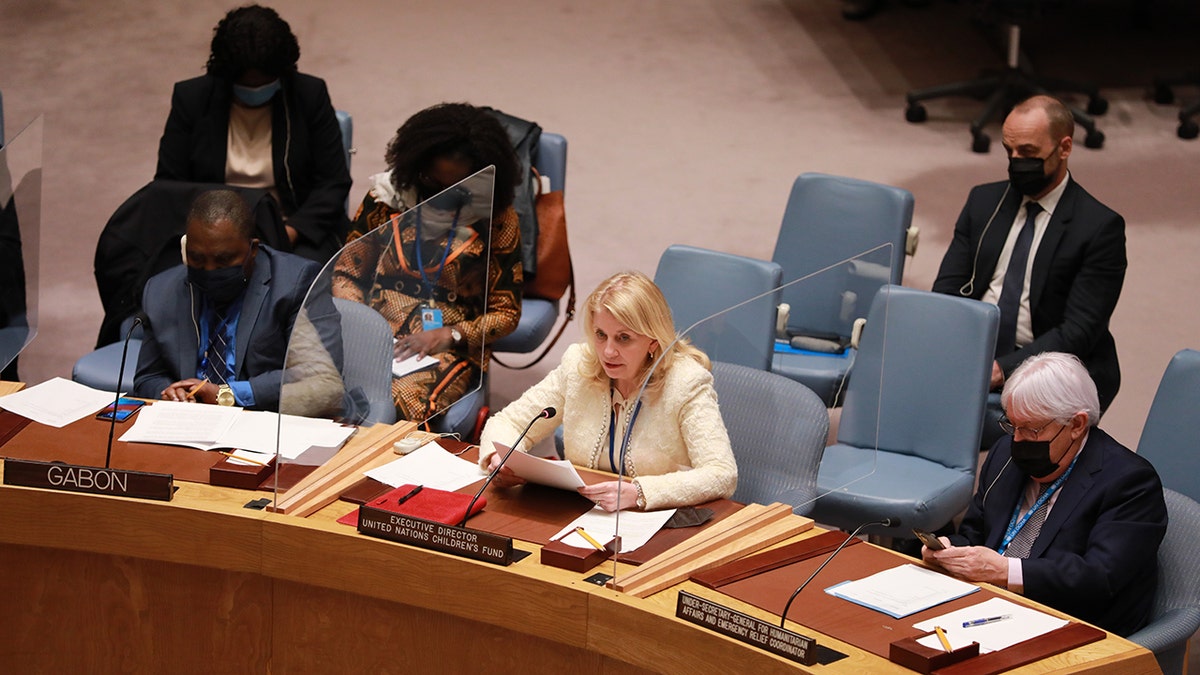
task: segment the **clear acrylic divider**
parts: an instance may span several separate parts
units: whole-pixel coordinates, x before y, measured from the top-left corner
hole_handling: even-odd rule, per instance
[[[490,166],[408,210],[392,215],[362,236],[349,242],[326,264],[310,288],[289,340],[281,389],[276,455],[274,510],[305,515],[302,509],[292,508],[326,464],[347,444],[379,431],[363,428],[386,424],[389,434],[402,428],[392,423],[408,421],[420,429],[440,430],[439,421],[457,413],[482,391],[481,369],[487,355],[479,338],[486,331],[490,284],[494,282],[490,263],[495,168]],[[429,329],[468,324],[479,330],[461,330],[464,340],[420,361],[398,362],[394,357],[409,336],[419,339]],[[338,425],[357,427],[356,433],[343,443],[336,443]],[[396,458],[387,443],[387,458]]]
[[[882,325],[887,309],[887,286],[891,276],[892,245],[885,244],[830,265],[768,291],[715,311],[710,315],[680,330],[673,346],[696,343],[714,363],[736,361],[735,355],[748,344],[744,323],[734,319],[752,306],[790,296],[808,297],[806,316],[790,315],[787,332],[834,342],[843,341],[848,344],[856,319],[866,319],[873,305]],[[739,481],[763,481],[770,498],[759,500],[768,503],[777,501],[789,505],[794,512],[807,513],[819,497],[841,489],[874,473],[879,440],[878,423],[883,387],[865,381],[846,391],[840,417],[855,419],[858,431],[854,442],[862,449],[861,462],[839,474],[835,484],[817,487],[818,454],[814,462],[810,451],[797,448],[795,466],[777,452],[790,444],[786,429],[797,413],[785,400],[767,395],[748,421],[725,419],[738,467]],[[776,348],[845,366],[848,372],[835,385],[843,389],[852,376],[857,350],[848,345],[839,354],[791,349],[786,334],[777,334]],[[638,451],[653,445],[634,420],[621,440],[623,479],[637,475]],[[678,348],[660,351],[638,394],[638,402],[644,409],[656,405],[653,387],[647,386],[667,358],[681,358]],[[751,445],[735,427],[760,424],[782,435],[763,439],[766,433],[756,433],[755,442],[778,444],[762,451],[738,446],[739,441]],[[735,408],[734,402],[721,398],[722,382],[715,383],[722,411]],[[617,587],[623,585],[615,564],[612,569]],[[828,420],[827,416],[814,422],[819,432]],[[621,510],[616,517],[617,535],[621,530]],[[817,316],[814,307],[832,315]],[[700,506],[709,499],[701,498],[693,506]],[[822,449],[826,444],[823,436],[818,441]],[[813,404],[823,406],[814,394]],[[809,452],[810,459],[805,464],[804,453]],[[636,507],[622,503],[621,509]],[[622,558],[614,555],[614,563]]]
[[[41,197],[43,139],[44,119],[40,115],[0,149],[0,370],[5,369],[36,336],[38,320]]]

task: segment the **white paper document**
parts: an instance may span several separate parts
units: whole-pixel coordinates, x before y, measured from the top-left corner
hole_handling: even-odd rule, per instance
[[[511,469],[513,473],[529,482],[574,491],[586,485],[573,464],[565,460],[555,460],[539,458],[521,451],[513,451],[504,467]],[[497,453],[502,457],[508,452],[509,447],[498,442],[493,442]]]
[[[996,597],[981,603],[952,612],[915,624],[915,628],[924,631],[933,631],[935,626],[942,627],[954,650],[978,641],[981,653],[999,650],[1046,633],[1066,625],[1069,621],[1012,602],[1003,598]],[[963,623],[981,619],[1002,616],[1009,617],[990,623],[964,628]],[[935,634],[918,640],[921,644],[936,649],[943,649]]]
[[[905,564],[891,569],[885,570],[859,580],[847,582],[827,588],[827,593],[887,614],[895,618],[900,618],[980,590],[978,586],[951,577],[942,573],[912,564]]]
[[[98,412],[115,400],[114,392],[101,391],[60,377],[56,377],[40,384],[0,398],[0,407],[39,423],[56,428],[61,428],[78,420]]]
[[[125,442],[136,442],[170,444],[214,443],[220,439],[233,424],[241,410],[240,408],[163,400],[141,407],[133,425],[118,439]]]
[[[415,354],[401,360],[397,359],[393,360],[392,369],[393,377],[402,377],[408,374],[431,367],[438,364],[439,360],[432,356],[419,357]]]
[[[550,540],[560,540],[570,546],[587,549],[595,548],[574,530],[580,526],[594,539],[602,545],[606,544],[613,539],[617,532],[618,519],[616,512],[607,512],[598,506],[585,513],[553,536]],[[652,538],[674,514],[676,509],[643,512],[626,510],[620,512],[619,524],[622,541],[621,553],[631,552],[639,548]]]
[[[396,460],[366,472],[367,476],[395,488],[405,484],[418,485],[449,491],[455,491],[482,479],[485,475],[475,463],[461,458],[452,454],[433,441]]]

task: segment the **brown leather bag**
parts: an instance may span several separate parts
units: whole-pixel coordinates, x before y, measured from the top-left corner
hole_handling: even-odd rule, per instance
[[[538,195],[536,199],[536,207],[538,227],[537,258],[537,271],[535,277],[524,284],[524,292],[527,296],[558,301],[573,284],[573,271],[566,226],[563,190],[557,190]]]

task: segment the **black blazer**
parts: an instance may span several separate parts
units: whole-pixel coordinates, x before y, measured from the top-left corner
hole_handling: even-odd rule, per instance
[[[343,245],[348,228],[346,206],[351,180],[345,157],[340,128],[324,80],[301,73],[283,78],[283,91],[272,99],[272,134],[275,183],[288,224],[301,233],[293,252],[323,264]],[[224,183],[230,106],[232,101],[232,86],[228,81],[206,75],[177,83],[174,88],[171,109],[160,144],[155,178],[195,182]]]
[[[1076,465],[1060,491],[1022,569],[1025,596],[1126,637],[1147,624],[1153,605],[1157,581],[1157,552],[1167,527],[1168,519],[1160,480],[1153,466],[1097,428],[1092,428]],[[1028,478],[1010,462],[1012,437],[1006,435],[993,447],[981,470],[979,488],[956,535],[949,538],[956,545],[977,545],[998,549]]]
[[[1109,321],[1120,295],[1127,264],[1123,218],[1094,198],[1070,178],[1035,255],[1030,281],[1030,303],[1034,342],[997,360],[1007,376],[1030,355],[1050,351],[1067,352],[1080,357],[1097,385],[1102,409],[1107,409],[1120,387],[1120,370],[1114,340],[1109,330]],[[974,187],[956,223],[953,236],[933,286],[935,292],[979,299],[985,294],[1023,197],[1013,189],[1005,195],[1006,181]],[[1003,197],[1003,202],[992,220],[992,214]]]

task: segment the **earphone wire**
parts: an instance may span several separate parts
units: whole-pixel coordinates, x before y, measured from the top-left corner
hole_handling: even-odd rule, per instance
[[[993,222],[995,217],[1001,208],[1009,192],[1011,185],[1006,183],[1004,192],[996,205],[983,230],[980,235],[973,258],[971,273],[967,282],[960,287],[959,294],[964,297],[968,297],[972,295],[974,291],[974,282],[978,267],[978,260],[984,239]]]

